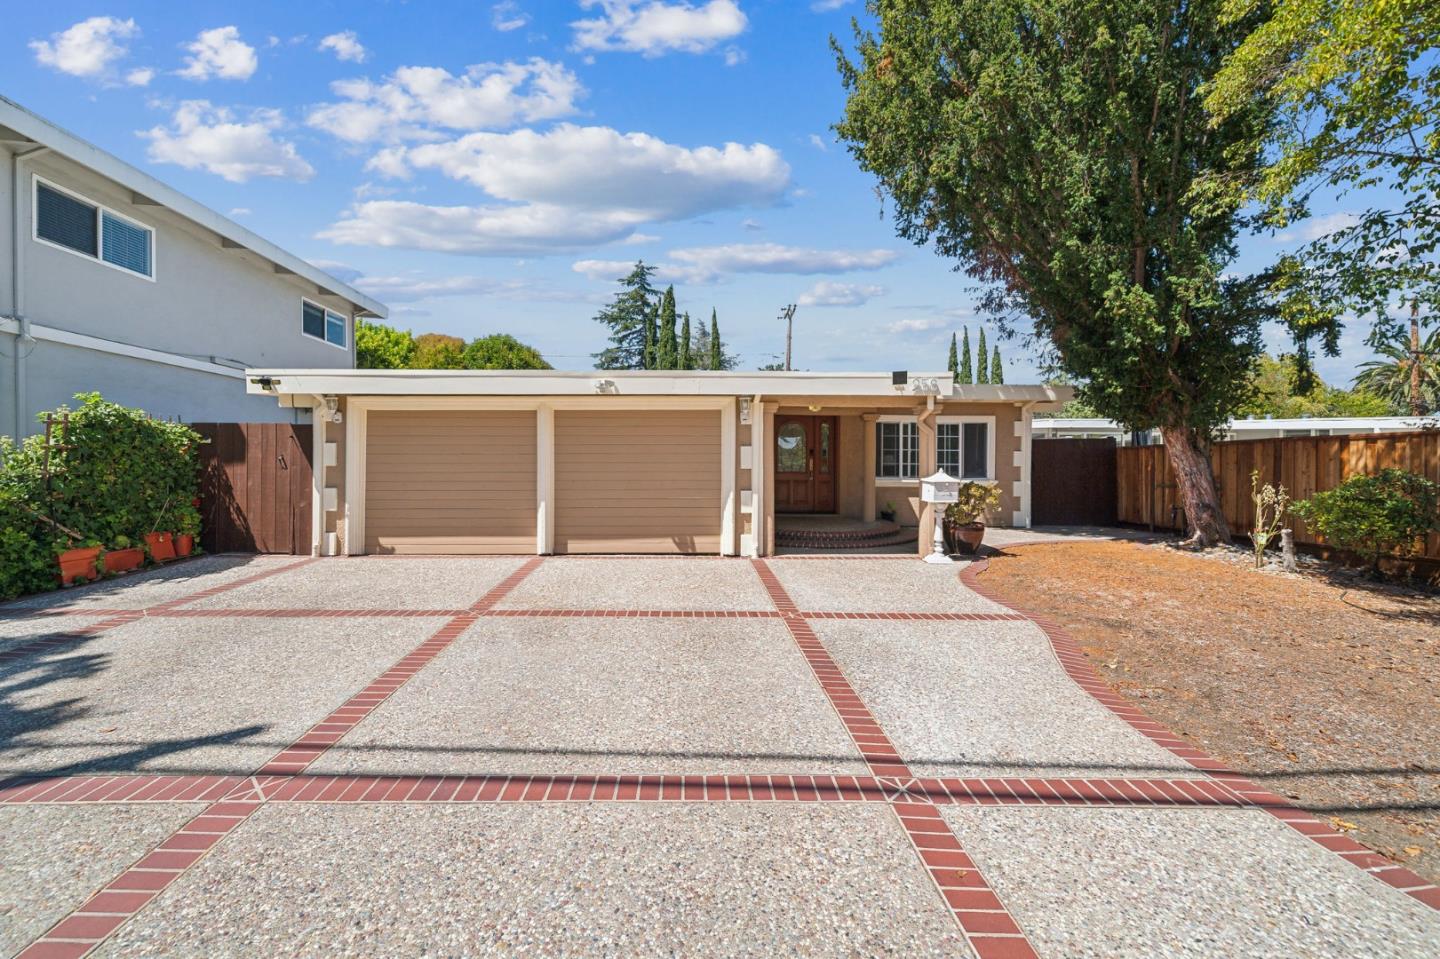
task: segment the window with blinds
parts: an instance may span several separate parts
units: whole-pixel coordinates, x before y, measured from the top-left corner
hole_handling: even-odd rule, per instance
[[[149,228],[78,196],[48,185],[36,178],[34,213],[36,238],[75,253],[148,278],[153,278],[154,231]]]

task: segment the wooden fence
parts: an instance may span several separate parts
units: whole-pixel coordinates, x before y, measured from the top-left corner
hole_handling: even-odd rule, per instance
[[[277,423],[192,423],[192,427],[211,441],[201,447],[202,473],[201,485],[202,545],[207,552],[251,552],[307,555],[311,553],[312,455],[312,426]]]
[[[1038,525],[1081,526],[1085,525],[1112,526],[1116,523],[1116,447],[1113,438],[1082,438],[1040,439],[1032,440],[1032,523]]]
[[[1211,457],[1226,520],[1235,534],[1247,534],[1254,520],[1250,478],[1252,471],[1259,470],[1261,484],[1283,485],[1296,501],[1335,487],[1352,475],[1371,473],[1390,467],[1405,469],[1440,483],[1440,433],[1429,431],[1320,437],[1294,437],[1220,442],[1212,448]],[[1183,522],[1173,471],[1162,446],[1124,447],[1116,449],[1118,521],[1122,523],[1180,530]],[[1297,543],[1314,545],[1319,542],[1299,518],[1291,517]],[[1440,559],[1440,534],[1429,535],[1424,555],[1428,559]]]

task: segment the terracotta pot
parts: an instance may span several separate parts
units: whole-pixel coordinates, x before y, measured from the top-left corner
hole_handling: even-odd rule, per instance
[[[100,551],[100,547],[88,547],[68,550],[60,553],[57,558],[62,585],[69,585],[77,580],[90,581],[96,579],[98,575],[96,561]]]
[[[191,534],[176,534],[174,538],[174,547],[176,555],[180,557],[187,557],[192,553],[194,546],[194,536]]]
[[[106,552],[103,563],[105,573],[109,574],[129,571],[140,567],[144,563],[145,557],[144,550],[138,546]]]
[[[176,557],[172,533],[166,532],[146,533],[144,538],[152,560],[159,562],[169,561]]]
[[[981,545],[986,527],[982,522],[960,523],[944,520],[944,538],[948,552],[963,555],[975,555]]]

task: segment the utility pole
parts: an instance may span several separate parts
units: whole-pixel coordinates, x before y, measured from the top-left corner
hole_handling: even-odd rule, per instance
[[[792,368],[792,347],[793,319],[796,309],[796,304],[789,304],[782,308],[778,318],[784,319],[787,325],[784,370],[789,372]]]

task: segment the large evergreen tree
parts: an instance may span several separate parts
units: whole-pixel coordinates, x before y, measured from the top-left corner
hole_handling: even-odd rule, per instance
[[[956,334],[952,332],[952,336],[949,348],[947,368],[956,382],[959,382],[959,365]]]
[[[1004,384],[1003,368],[998,343],[993,348],[990,369],[990,382],[993,384]]]
[[[642,369],[655,369],[658,347],[658,325],[659,303],[657,302],[646,312],[644,322],[644,343]]]
[[[676,339],[677,335],[676,325],[677,321],[674,288],[672,284],[666,290],[661,300],[659,315],[659,332],[654,369],[671,370],[675,369],[679,358]]]
[[[638,260],[630,273],[619,281],[620,289],[609,304],[593,318],[609,328],[609,346],[595,355],[597,369],[646,369],[645,347],[647,319],[652,311],[658,292],[649,283],[655,269]]]
[[[963,384],[970,384],[974,382],[971,347],[968,335],[968,327],[962,327],[962,341],[957,382]]]
[[[683,315],[683,322],[677,341],[679,353],[676,368],[680,370],[689,370],[694,369],[694,354],[692,350],[692,337],[690,317],[687,310]]]
[[[732,370],[736,365],[739,358],[728,353],[725,348],[721,336],[716,311],[712,308],[709,343],[710,354],[708,364],[708,368],[712,370]]]
[[[1260,97],[1242,101],[1224,120],[1212,124],[1202,105],[1203,89],[1258,21],[1253,14],[1222,23],[1219,0],[871,0],[880,33],[859,30],[857,57],[837,56],[848,99],[839,132],[862,167],[875,174],[895,205],[898,234],[958,261],[971,275],[994,284],[982,305],[1005,322],[1031,321],[1038,339],[1052,348],[1058,370],[1086,383],[1085,395],[1098,411],[1135,429],[1160,428],[1195,545],[1229,540],[1206,449],[1209,436],[1243,400],[1267,305],[1258,299],[1269,279],[1232,277],[1243,196],[1260,169],[1260,142],[1273,119],[1273,106]]]
[[[976,354],[976,371],[975,382],[980,385],[989,383],[988,354],[985,331],[983,325],[979,330]]]

